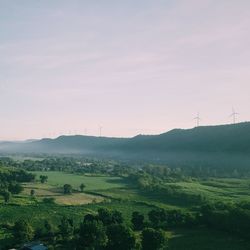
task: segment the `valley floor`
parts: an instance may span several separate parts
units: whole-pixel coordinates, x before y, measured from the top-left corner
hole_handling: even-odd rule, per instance
[[[48,175],[48,182],[44,184],[37,182],[24,184],[24,191],[20,194],[14,196],[8,204],[5,205],[1,197],[0,202],[0,224],[9,224],[13,223],[20,218],[26,219],[33,225],[37,226],[47,219],[54,224],[58,224],[59,220],[64,216],[69,216],[73,218],[76,223],[80,223],[86,213],[97,211],[101,207],[116,209],[122,212],[127,224],[131,224],[130,220],[131,216],[134,211],[139,211],[147,217],[148,212],[155,208],[166,208],[186,210],[191,211],[195,208],[195,204],[184,202],[181,200],[172,199],[167,196],[153,196],[137,189],[124,179],[119,177],[70,174],[62,172],[35,172],[37,176],[44,175]],[[169,241],[169,249],[174,250],[244,250],[250,249],[250,241],[243,240],[236,236],[231,235],[215,230],[201,227],[197,228],[168,229]],[[169,183],[165,183],[165,185],[174,185],[186,192],[191,193],[202,194],[209,200],[213,200],[231,202],[250,201],[250,179],[214,179],[209,181]],[[0,230],[0,249],[4,249],[4,246],[9,245],[12,237],[7,228]],[[64,195],[62,187],[65,183],[73,185],[73,195]],[[82,182],[86,185],[84,192],[80,192],[79,187]],[[50,203],[44,202],[44,198],[53,198],[54,202]],[[31,197],[30,192],[33,188],[35,192],[35,197]]]

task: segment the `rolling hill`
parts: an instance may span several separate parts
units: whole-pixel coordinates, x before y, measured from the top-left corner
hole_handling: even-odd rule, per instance
[[[155,161],[178,165],[179,164],[189,164],[193,163],[200,164],[206,162],[222,164],[248,164],[250,167],[250,122],[246,122],[236,124],[212,126],[203,126],[190,129],[175,129],[159,135],[139,135],[132,138],[114,138],[74,135],[76,136],[61,136],[55,139],[47,139],[19,142],[0,142],[0,153],[26,153],[30,154],[34,153],[55,154],[71,154],[100,157],[109,157],[127,160],[137,160],[141,161],[145,160],[155,162]]]

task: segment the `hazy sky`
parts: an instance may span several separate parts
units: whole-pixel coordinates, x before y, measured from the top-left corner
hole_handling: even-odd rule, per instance
[[[250,0],[244,0],[52,0],[0,0],[0,139],[22,139],[27,138],[54,137],[60,134],[87,133],[93,135],[98,134],[98,127],[103,125],[103,136],[132,136],[139,133],[150,134],[163,132],[176,127],[186,128],[195,126],[194,118],[199,111],[202,119],[202,125],[227,123],[231,122],[230,114],[233,105],[240,114],[238,121],[250,120]]]

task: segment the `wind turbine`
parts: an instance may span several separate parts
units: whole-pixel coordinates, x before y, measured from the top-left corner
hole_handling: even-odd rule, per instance
[[[101,126],[99,126],[99,134],[101,138],[102,136],[102,131],[103,127]]]
[[[201,114],[197,113],[197,116],[193,119],[197,121],[196,122],[197,127],[201,126],[200,125],[201,117],[200,119],[200,115]]]
[[[233,117],[233,124],[237,123],[236,122],[236,118],[238,114],[239,116],[239,113],[235,112],[234,108],[232,106],[232,112],[230,116],[228,117]]]

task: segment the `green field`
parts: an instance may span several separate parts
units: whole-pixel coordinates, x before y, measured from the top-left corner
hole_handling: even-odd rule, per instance
[[[250,179],[220,179],[212,179],[208,181],[184,182],[179,182],[174,184],[170,183],[164,184],[167,186],[172,186],[177,188],[184,192],[191,194],[199,194],[205,197],[209,200],[231,202],[250,201]]]
[[[39,226],[45,219],[49,220],[55,225],[59,224],[60,219],[64,216],[73,218],[76,224],[80,223],[86,213],[94,213],[100,208],[104,207],[121,211],[127,224],[131,224],[130,220],[131,216],[134,211],[139,211],[144,214],[147,221],[147,215],[150,210],[158,207],[169,209],[178,208],[192,211],[192,206],[189,206],[181,201],[172,200],[166,195],[159,196],[138,190],[122,178],[109,176],[97,176],[73,174],[61,172],[44,171],[42,172],[31,172],[36,174],[36,182],[23,184],[24,190],[21,194],[13,196],[9,204],[4,204],[2,197],[0,200],[0,223],[13,223],[18,219],[22,218],[27,220],[34,226]],[[170,250],[243,250],[250,249],[250,243],[233,236],[220,232],[203,228],[198,229],[186,228],[187,229],[169,230],[170,240],[169,239]],[[200,194],[212,201],[224,201],[229,202],[236,201],[249,201],[250,194],[250,190],[249,186],[250,180],[246,179],[212,179],[204,181],[165,183],[166,186],[173,186],[182,191],[192,194]],[[11,234],[5,229],[0,232],[0,245],[3,246],[11,241]],[[65,183],[73,185],[74,191],[72,195],[64,195],[62,187]],[[39,183],[39,175],[48,175],[48,182],[44,184]],[[42,200],[49,197],[55,198],[55,204],[45,204]],[[87,186],[83,194],[79,192],[79,187],[82,182]],[[31,188],[35,190],[36,198],[31,198],[30,193]]]
[[[88,191],[103,190],[113,188],[118,188],[126,186],[122,178],[117,177],[103,176],[89,176],[73,174],[55,171],[50,171],[44,172],[34,171],[36,172],[31,172],[37,175],[36,176],[37,180],[38,180],[40,175],[47,175],[48,177],[48,184],[53,185],[58,187],[62,187],[65,183],[70,184],[76,189],[79,189],[80,184],[83,183],[86,185],[86,190]]]

